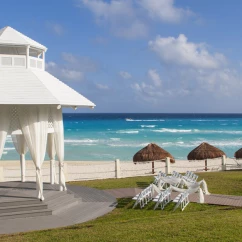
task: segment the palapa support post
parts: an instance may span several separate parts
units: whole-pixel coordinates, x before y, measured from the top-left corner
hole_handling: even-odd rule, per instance
[[[152,174],[156,173],[155,172],[154,167],[154,161],[152,161]]]
[[[207,165],[207,159],[205,159],[205,171],[207,171],[208,170]]]
[[[166,157],[166,174],[170,174],[171,173],[170,168],[170,157]]]
[[[222,170],[225,171],[226,171],[226,157],[224,154],[222,157]]]
[[[25,182],[26,167],[25,156],[26,155],[22,154],[20,156],[21,172],[21,182]]]
[[[120,160],[119,159],[115,159],[115,176],[116,178],[120,178],[121,177],[120,170]]]

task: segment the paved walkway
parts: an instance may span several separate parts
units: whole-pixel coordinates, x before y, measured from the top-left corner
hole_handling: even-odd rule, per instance
[[[209,204],[218,205],[235,206],[242,207],[242,196],[236,196],[224,195],[216,194],[213,194],[209,195],[204,195],[205,201],[205,203]],[[122,188],[118,189],[112,189],[104,190],[108,193],[113,196],[117,198],[124,198],[133,197],[137,194],[141,192],[144,189],[138,188]],[[192,194],[190,195],[189,196],[189,200],[192,202],[197,202],[198,200],[198,194]],[[172,194],[171,198],[173,199],[180,193],[174,192],[172,192]]]

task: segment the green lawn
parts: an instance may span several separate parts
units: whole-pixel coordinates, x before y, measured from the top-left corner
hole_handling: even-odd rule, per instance
[[[145,209],[132,209],[133,201],[130,199],[119,199],[117,208],[110,213],[98,219],[81,224],[64,228],[35,232],[23,233],[12,235],[0,236],[0,241],[84,241],[101,241],[106,242],[113,241],[122,242],[165,241],[197,241],[201,242],[210,241],[242,241],[242,209],[230,207],[190,203],[183,212],[177,210],[173,212],[174,203],[168,204],[164,211],[159,210],[153,211],[154,203],[150,203]],[[242,172],[228,172],[202,173],[198,175],[207,181],[209,190],[213,193],[229,194],[234,195],[242,195]],[[83,182],[75,182],[75,185],[83,185],[103,189],[121,187],[137,187],[142,186],[152,181],[153,177],[139,177],[137,178],[113,179]]]
[[[204,179],[207,183],[209,192],[217,194],[236,195],[242,195],[242,171],[228,171],[224,172],[219,172],[197,173],[199,176],[199,180]],[[154,179],[153,175],[146,177],[137,177],[117,179],[108,179],[102,180],[84,181],[70,182],[69,184],[75,185],[86,186],[95,188],[100,189],[126,188],[137,187],[145,187],[149,185]]]

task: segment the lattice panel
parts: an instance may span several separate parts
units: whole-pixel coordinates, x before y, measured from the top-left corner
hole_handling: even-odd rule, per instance
[[[17,108],[18,107],[15,106],[11,107],[10,114],[11,118],[10,121],[10,125],[9,132],[10,134],[15,131],[17,130],[21,130],[21,126],[20,126],[18,114]],[[49,113],[48,124],[48,128],[53,128],[53,119],[50,111]]]
[[[12,133],[12,132],[20,129],[19,118],[18,119],[18,114],[16,106],[15,106],[11,108],[10,117],[11,115],[10,128],[9,132]]]
[[[52,114],[50,109],[49,113],[48,124],[48,128],[53,128],[54,127],[53,124],[53,119]]]

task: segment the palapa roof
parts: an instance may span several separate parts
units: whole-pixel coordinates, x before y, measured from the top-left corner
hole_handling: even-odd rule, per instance
[[[211,159],[221,157],[226,154],[223,151],[205,142],[204,142],[190,152],[187,157],[189,161],[190,160],[200,160]]]
[[[136,153],[133,157],[133,162],[141,162],[152,161],[163,160],[167,157],[168,157],[172,158],[170,160],[171,163],[175,163],[175,160],[173,156],[168,152],[157,145],[153,143],[151,143]]]
[[[71,106],[93,107],[96,105],[70,87],[53,76],[49,73],[43,70],[34,69],[18,68],[0,68],[0,105],[4,104],[35,105],[47,104],[54,105]]]
[[[46,47],[30,38],[21,33],[14,29],[8,26],[1,29],[0,30],[0,45],[4,45],[23,46],[29,46],[40,49],[46,51],[47,49]]]
[[[234,157],[237,159],[242,159],[242,148],[241,148],[235,152]]]

